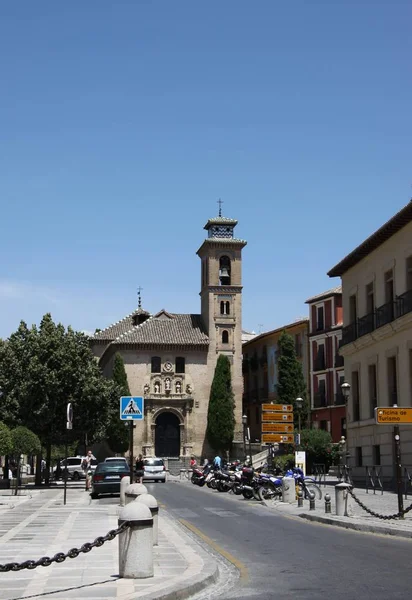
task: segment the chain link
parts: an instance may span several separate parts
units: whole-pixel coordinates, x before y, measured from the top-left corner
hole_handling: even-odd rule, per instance
[[[127,529],[130,525],[130,521],[126,521],[115,530],[111,530],[104,536],[99,536],[91,543],[85,543],[79,548],[72,548],[66,553],[60,552],[51,557],[44,556],[37,560],[27,560],[21,563],[13,562],[12,563],[0,564],[0,572],[19,571],[25,569],[31,570],[41,566],[45,567],[49,566],[53,563],[62,563],[68,558],[72,559],[77,557],[82,553],[89,553],[93,548],[100,547],[106,542],[114,539],[121,533]]]
[[[364,510],[372,516],[384,520],[390,520],[399,519],[412,510],[412,504],[402,511],[391,515],[382,515],[370,509],[358,498],[356,496],[352,488],[348,488],[348,491],[357,504]]]

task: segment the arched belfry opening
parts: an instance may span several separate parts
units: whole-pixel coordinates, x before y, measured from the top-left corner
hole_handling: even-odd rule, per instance
[[[172,412],[163,412],[156,417],[155,428],[155,455],[158,457],[180,457],[180,422],[178,417]]]
[[[231,285],[231,262],[229,256],[221,256],[219,262],[219,277],[220,285]]]

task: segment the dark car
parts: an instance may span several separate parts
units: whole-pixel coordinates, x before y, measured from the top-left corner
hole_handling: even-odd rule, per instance
[[[121,479],[125,476],[129,476],[130,474],[129,466],[124,462],[120,463],[116,462],[104,462],[98,464],[92,478],[92,488],[91,497],[95,499],[102,494],[116,494],[120,493],[120,485]]]

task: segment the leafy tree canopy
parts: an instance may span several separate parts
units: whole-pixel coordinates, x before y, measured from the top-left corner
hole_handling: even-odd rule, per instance
[[[29,329],[25,323],[21,322],[16,332],[7,340],[0,342],[0,388],[3,393],[0,409],[0,419],[10,426],[27,425],[49,446],[53,442],[60,442],[66,431],[66,402],[72,402],[74,411],[73,429],[79,432],[88,432],[90,441],[100,439],[104,436],[109,416],[109,408],[112,386],[102,375],[99,366],[90,349],[87,336],[70,328],[66,330],[62,324],[55,324],[50,314],[45,314],[39,327],[33,326]]]
[[[332,439],[329,432],[319,429],[307,429],[302,431],[301,436],[301,447],[307,454],[307,461],[310,469],[314,463],[319,463],[329,465],[331,461]]]
[[[11,431],[12,442],[13,448],[13,453],[18,455],[22,454],[31,455],[35,454],[40,453],[41,449],[41,444],[38,436],[31,431],[27,428],[23,426],[19,426]]]
[[[294,414],[296,422],[297,420],[297,413],[296,398],[301,397],[304,401],[303,406],[300,412],[302,423],[305,423],[308,413],[308,407],[306,397],[306,387],[301,364],[297,358],[296,353],[294,340],[292,336],[283,331],[278,341],[278,349],[279,353],[278,364],[278,379],[277,396],[279,403],[286,404],[290,404],[294,406]]]
[[[4,423],[0,422],[0,455],[4,456],[10,454],[13,448],[13,441],[11,433],[8,427]]]
[[[225,451],[229,450],[233,442],[235,422],[234,413],[234,398],[231,381],[231,367],[228,357],[224,355],[219,355],[216,366],[213,381],[211,387],[208,410],[207,432],[206,433],[208,441],[212,448],[217,451]]]

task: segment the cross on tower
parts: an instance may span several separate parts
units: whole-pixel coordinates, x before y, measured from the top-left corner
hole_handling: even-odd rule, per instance
[[[223,216],[222,215],[222,205],[224,202],[219,198],[220,199],[216,202],[219,204],[219,217]]]
[[[143,291],[143,288],[139,286],[137,290],[138,292],[138,308],[141,308],[141,291]]]

